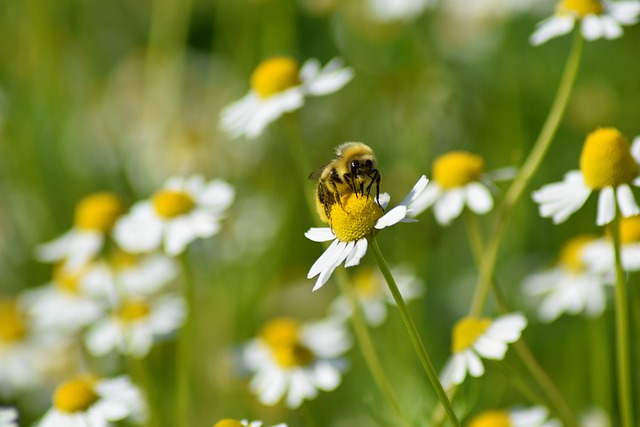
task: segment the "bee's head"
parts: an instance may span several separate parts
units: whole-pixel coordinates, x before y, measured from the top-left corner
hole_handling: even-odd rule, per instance
[[[366,158],[354,159],[350,161],[349,166],[349,171],[353,176],[363,173],[369,172],[373,170],[375,166],[373,158],[367,157]]]

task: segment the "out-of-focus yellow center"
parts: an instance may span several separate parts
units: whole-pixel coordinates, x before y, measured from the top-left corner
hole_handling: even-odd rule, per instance
[[[212,427],[243,427],[242,423],[240,421],[233,419],[223,419],[219,421]]]
[[[167,219],[173,218],[190,212],[194,208],[195,203],[191,195],[181,191],[169,190],[162,190],[155,194],[152,199],[153,206],[157,214],[161,217]]]
[[[116,270],[120,270],[135,266],[137,265],[139,260],[139,256],[119,249],[115,249],[111,254],[110,259],[111,266]]]
[[[360,240],[372,232],[377,221],[383,214],[383,210],[376,202],[373,197],[358,195],[354,193],[350,193],[342,197],[342,205],[335,203],[331,209],[331,225],[334,233],[339,240],[343,242],[348,242]]]
[[[60,385],[55,391],[53,398],[53,405],[58,411],[66,413],[85,412],[100,398],[95,390],[96,379],[92,377],[90,378],[84,378],[68,381]]]
[[[52,274],[54,286],[59,290],[63,292],[76,295],[80,293],[80,280],[83,274],[82,270],[78,270],[70,271],[65,268],[63,264],[57,264],[54,268]]]
[[[632,216],[634,217],[622,218],[620,220],[619,230],[620,232],[620,240],[622,244],[627,244],[636,243],[640,242],[640,216]]]
[[[133,322],[145,317],[147,317],[150,312],[150,307],[146,302],[139,300],[132,300],[124,302],[117,312],[117,316],[124,322]]]
[[[443,155],[434,160],[433,165],[433,179],[444,189],[458,187],[479,180],[484,172],[484,161],[482,157],[465,151],[454,151]]]
[[[275,57],[267,59],[260,63],[253,72],[251,76],[251,87],[260,97],[265,98],[300,84],[299,71],[299,66],[296,60],[290,57],[283,56],[281,57]]]
[[[452,349],[455,354],[470,347],[487,329],[492,324],[491,319],[483,318],[467,317],[457,322],[453,329]]]
[[[263,327],[260,336],[269,348],[277,364],[285,368],[289,368],[297,366],[304,366],[310,364],[314,358],[314,354],[310,349],[300,342],[300,325],[297,321],[287,318],[279,318],[273,320]]]
[[[82,199],[76,207],[74,224],[80,229],[85,230],[106,232],[110,231],[117,219],[124,211],[124,207],[118,196],[113,193],[107,192],[98,192],[90,195]]]
[[[587,235],[581,235],[573,238],[566,242],[561,248],[559,256],[559,261],[561,265],[570,270],[576,272],[581,272],[585,270],[586,266],[582,258],[583,250],[585,245],[595,240],[595,236]]]
[[[475,417],[469,422],[468,427],[511,427],[512,425],[509,415],[506,411],[502,410],[489,410],[491,411],[486,411],[480,414]]]
[[[380,294],[381,289],[379,277],[375,269],[367,268],[360,268],[353,277],[353,282],[355,286],[358,296],[364,299],[374,297]]]
[[[580,167],[586,185],[592,189],[597,190],[607,187],[615,187],[619,185],[632,182],[638,175],[638,165],[632,156],[628,139],[615,128],[602,128],[590,133],[587,137],[582,150],[580,161]]]
[[[7,343],[16,342],[21,340],[27,335],[27,327],[26,320],[16,301],[12,299],[0,299],[0,342]]]
[[[598,15],[604,13],[604,6],[600,0],[561,0],[557,7],[557,14],[559,15],[574,14],[581,18],[591,14]]]

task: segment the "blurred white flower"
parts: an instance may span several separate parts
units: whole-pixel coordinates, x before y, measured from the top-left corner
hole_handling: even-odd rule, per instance
[[[640,14],[640,1],[572,0],[561,0],[558,4],[554,15],[540,22],[530,38],[530,43],[535,46],[542,44],[551,39],[571,32],[576,24],[580,24],[580,30],[585,40],[594,40],[602,38],[613,39],[621,37],[623,33],[622,26],[635,24]]]
[[[472,418],[466,427],[495,427],[499,426],[520,427],[561,427],[562,425],[557,419],[549,419],[549,411],[545,408],[541,406],[535,406],[530,408],[515,408],[508,410],[489,410],[481,413]]]
[[[15,408],[11,407],[0,407],[0,427],[18,427],[18,412]]]
[[[527,324],[526,318],[520,312],[501,316],[494,320],[487,318],[467,317],[457,322],[453,329],[452,346],[453,355],[446,363],[441,376],[442,385],[447,388],[454,384],[460,384],[465,380],[467,372],[473,377],[481,377],[485,371],[481,358],[497,360],[502,360],[508,348],[507,344],[516,342],[520,337],[523,330]]]
[[[242,136],[251,139],[260,136],[266,127],[287,112],[298,110],[304,105],[305,97],[326,95],[338,91],[348,83],[353,77],[353,69],[345,67],[341,59],[335,58],[322,68],[317,59],[309,59],[300,67],[297,61],[290,57],[272,57],[261,62],[251,75],[251,89],[244,97],[223,109],[220,115],[222,129],[234,138]]]
[[[318,277],[313,289],[315,291],[323,286],[337,267],[344,262],[345,267],[357,266],[366,253],[368,245],[367,236],[373,232],[403,222],[413,222],[417,221],[406,217],[412,212],[412,204],[429,183],[426,177],[422,176],[407,196],[402,200],[400,204],[383,214],[383,210],[388,205],[390,198],[388,194],[381,194],[379,198],[381,207],[377,204],[373,197],[358,197],[354,192],[342,201],[342,206],[334,204],[331,213],[331,227],[312,228],[305,233],[306,237],[312,241],[321,242],[332,241],[331,244],[312,266],[307,274],[307,278]]]
[[[625,271],[632,272],[640,270],[640,216],[633,216],[625,218],[621,218],[619,223],[620,243],[620,254],[622,266]],[[608,273],[612,282],[615,273],[614,254],[613,245],[610,234],[592,243],[585,251],[584,257],[586,262],[595,270],[599,272]]]
[[[413,19],[419,15],[428,7],[436,5],[436,0],[368,0],[369,11],[374,19],[381,22],[406,21]]]
[[[110,379],[101,379],[87,376],[65,382],[58,386],[53,396],[53,405],[45,414],[36,427],[77,427],[81,426],[102,427],[113,426],[112,422],[123,420],[127,418],[140,418],[145,411],[142,397],[139,390],[128,378],[123,376]]]
[[[198,238],[206,238],[215,235],[220,229],[220,222],[234,198],[235,190],[227,183],[221,180],[214,180],[207,182],[199,175],[194,175],[187,178],[173,177],[167,180],[162,189],[155,193],[152,198],[136,203],[128,214],[121,218],[115,225],[114,236],[119,245],[125,250],[132,253],[150,252],[162,247],[169,256],[181,254],[190,243]]]
[[[573,314],[583,313],[591,317],[596,317],[602,314],[606,306],[606,285],[611,283],[612,274],[606,275],[592,266],[588,259],[588,252],[600,241],[593,236],[578,236],[566,242],[560,253],[558,263],[553,267],[543,272],[532,274],[525,279],[524,290],[527,295],[535,297],[545,296],[538,309],[539,318],[546,322],[552,322],[564,313]]]
[[[342,355],[352,347],[352,341],[342,322],[331,319],[313,323],[302,324],[295,320],[287,318],[279,318],[271,321],[264,326],[258,337],[246,344],[241,355],[245,366],[253,375],[249,387],[264,405],[273,405],[283,399],[287,407],[291,409],[299,407],[303,401],[315,398],[318,390],[331,391],[339,386],[342,374],[348,365]]]
[[[640,180],[638,164],[640,160],[640,138],[636,138],[631,148],[626,137],[615,128],[599,128],[588,135],[583,147],[580,160],[580,171],[569,171],[562,182],[546,185],[532,195],[534,201],[539,204],[539,212],[542,217],[552,217],[555,224],[563,222],[571,215],[582,207],[592,192],[599,192],[596,224],[600,226],[610,223],[614,218],[618,208],[623,218],[640,214],[640,209],[637,205],[630,186],[640,186]]]

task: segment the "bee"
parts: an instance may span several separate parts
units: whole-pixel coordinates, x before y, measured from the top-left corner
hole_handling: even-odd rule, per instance
[[[381,178],[379,172],[376,168],[376,158],[372,148],[360,142],[346,142],[336,148],[336,158],[312,172],[307,178],[318,181],[316,191],[316,208],[321,220],[327,224],[331,224],[330,214],[333,205],[337,204],[342,207],[342,197],[353,193],[357,196],[370,196],[372,188],[375,184],[375,199],[379,206],[379,186]]]

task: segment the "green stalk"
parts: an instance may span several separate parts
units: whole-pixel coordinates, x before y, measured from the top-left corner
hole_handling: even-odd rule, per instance
[[[506,225],[514,207],[519,200],[530,181],[539,168],[550,146],[566,108],[579,66],[584,42],[580,32],[576,30],[571,51],[566,64],[557,93],[547,118],[531,152],[506,193],[504,200],[498,208],[494,230],[484,252],[483,260],[480,266],[480,270],[470,311],[470,316],[479,316],[482,312],[485,305],[495,268],[498,251],[506,229]]]
[[[180,332],[177,345],[176,364],[176,375],[175,425],[190,425],[190,385],[192,382],[192,354],[195,302],[195,293],[193,276],[186,251],[179,256],[183,278],[183,292],[187,311],[184,323]]]
[[[441,403],[454,426],[461,426],[452,406],[433,366],[413,320],[408,310],[391,272],[381,252],[374,234],[372,233],[368,239],[379,267],[393,296],[400,313],[401,317],[410,336],[411,340],[426,373]]]
[[[615,305],[617,368],[620,418],[622,427],[634,427],[633,402],[631,387],[630,351],[629,334],[629,314],[627,292],[621,258],[619,223],[619,212],[616,212],[616,216],[610,226],[614,249],[616,278],[615,283]]]

